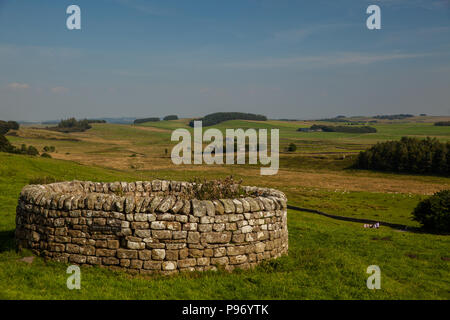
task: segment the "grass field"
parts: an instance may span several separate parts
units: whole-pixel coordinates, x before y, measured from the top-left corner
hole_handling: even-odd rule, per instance
[[[354,170],[348,169],[355,154],[378,141],[397,139],[404,135],[421,137],[434,136],[443,141],[450,141],[450,127],[434,127],[429,119],[418,119],[406,122],[384,121],[374,125],[379,132],[373,134],[301,133],[296,131],[298,127],[312,125],[308,122],[254,121],[231,121],[214,126],[219,129],[232,128],[279,128],[281,148],[291,142],[297,143],[296,153],[281,152],[280,157],[280,172],[275,176],[260,176],[258,166],[174,166],[170,159],[170,135],[173,129],[187,127],[188,119],[164,121],[135,126],[127,125],[95,124],[87,132],[65,134],[23,126],[16,135],[7,137],[15,146],[24,143],[41,148],[46,145],[55,145],[57,152],[49,159],[0,153],[0,280],[2,284],[1,299],[232,299],[450,299],[450,236],[401,231],[385,227],[378,229],[363,229],[362,224],[331,219],[310,213],[288,210],[289,244],[289,255],[261,265],[255,271],[196,273],[165,277],[161,276],[143,277],[96,267],[82,267],[82,289],[70,291],[66,287],[66,265],[35,258],[32,264],[21,261],[22,257],[31,255],[26,251],[17,253],[14,249],[15,208],[21,188],[33,178],[51,176],[59,180],[128,181],[160,178],[186,180],[195,177],[224,177],[231,174],[244,180],[244,184],[275,187],[287,193],[289,204],[323,211],[336,215],[377,220],[419,227],[411,218],[411,212],[420,200],[432,193],[450,187],[450,179],[445,177],[396,174]],[[368,290],[366,286],[366,267],[374,264],[380,266],[382,275],[382,290]]]

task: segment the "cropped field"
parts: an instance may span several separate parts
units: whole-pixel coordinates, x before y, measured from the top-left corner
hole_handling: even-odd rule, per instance
[[[66,265],[35,258],[32,264],[21,261],[22,257],[31,255],[26,251],[17,253],[14,249],[15,208],[21,188],[34,178],[51,176],[59,180],[128,181],[160,178],[180,180],[188,180],[194,177],[218,178],[232,174],[236,178],[242,178],[244,184],[275,187],[286,193],[291,205],[314,209],[337,215],[403,224],[412,227],[418,227],[417,223],[411,220],[411,212],[421,199],[439,190],[450,188],[450,178],[443,177],[384,173],[348,169],[356,153],[379,141],[398,139],[404,135],[422,137],[433,136],[443,141],[450,141],[450,127],[435,127],[429,118],[418,118],[407,122],[383,121],[374,125],[379,132],[372,134],[350,134],[317,132],[305,133],[295,131],[300,127],[309,127],[313,122],[269,121],[228,121],[213,127],[223,130],[227,128],[280,128],[280,151],[291,142],[297,144],[297,151],[293,153],[283,151],[280,155],[280,170],[276,176],[260,176],[258,166],[241,165],[205,166],[192,165],[174,166],[169,155],[174,144],[170,140],[171,131],[177,128],[193,129],[187,126],[189,119],[130,125],[96,124],[86,132],[65,134],[25,126],[8,138],[16,147],[21,144],[34,145],[41,151],[44,146],[54,145],[57,152],[51,154],[54,159],[48,159],[0,153],[0,276],[2,287],[0,299],[172,299],[450,299],[450,236],[416,232],[404,232],[386,227],[378,229],[363,229],[362,224],[331,219],[310,213],[288,210],[288,219],[290,246],[288,256],[260,266],[256,270],[233,273],[220,272],[185,274],[171,277],[155,276],[150,278],[94,267],[82,267],[82,289],[70,291],[66,287]],[[366,267],[374,264],[380,266],[382,274],[382,289],[373,291],[366,288]]]

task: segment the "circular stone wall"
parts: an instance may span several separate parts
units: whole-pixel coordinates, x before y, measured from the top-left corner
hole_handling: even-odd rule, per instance
[[[115,266],[143,273],[214,270],[220,265],[228,270],[253,267],[263,260],[279,257],[288,251],[286,196],[278,190],[252,187],[242,187],[247,191],[259,196],[214,200],[186,200],[183,192],[190,183],[183,182],[154,180],[150,182],[132,182],[98,183],[77,181],[38,185],[29,185],[23,188],[18,202],[16,220],[16,243],[19,249],[23,247],[31,248],[35,254],[68,263]]]

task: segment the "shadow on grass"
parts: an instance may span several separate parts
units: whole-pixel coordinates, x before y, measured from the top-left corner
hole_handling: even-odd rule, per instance
[[[357,172],[367,172],[385,174],[391,174],[400,176],[404,176],[425,177],[443,178],[447,178],[450,176],[443,176],[442,174],[430,173],[421,173],[415,172],[397,171],[381,170],[373,169],[365,169],[357,167],[355,164],[350,165],[350,166],[343,168],[344,171],[348,173]]]
[[[0,253],[3,252],[13,250],[15,250],[15,241],[14,236],[15,230],[9,230],[7,231],[0,231]]]
[[[373,224],[378,223],[383,226],[386,226],[400,231],[416,233],[422,234],[445,235],[449,235],[450,233],[436,231],[423,228],[407,226],[405,225],[397,224],[386,222],[367,219],[333,215],[313,209],[297,207],[297,206],[288,205],[287,208],[293,210],[307,212],[316,214],[320,215],[337,220],[368,224]]]

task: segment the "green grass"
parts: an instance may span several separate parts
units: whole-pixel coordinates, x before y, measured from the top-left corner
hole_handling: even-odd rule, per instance
[[[186,274],[167,277],[162,276],[144,277],[97,267],[81,267],[81,290],[67,290],[66,285],[66,265],[37,258],[31,265],[21,261],[21,257],[31,255],[27,251],[16,253],[13,244],[15,208],[20,190],[32,177],[51,176],[62,180],[83,179],[102,181],[149,179],[153,177],[187,179],[199,173],[194,171],[175,171],[171,170],[139,173],[84,166],[71,162],[0,153],[0,280],[2,284],[0,299],[450,299],[449,236],[421,233],[399,232],[390,228],[364,229],[361,224],[335,220],[312,214],[288,210],[289,241],[289,255],[260,265],[256,270],[231,273],[215,272]],[[327,210],[331,213],[344,213],[348,209],[356,208],[357,214],[371,216],[381,211],[384,221],[408,223],[405,215],[418,199],[400,195],[360,193],[339,194],[324,190],[296,190],[286,187],[290,203],[319,207],[323,204],[328,204]],[[367,267],[374,264],[381,267],[381,290],[372,291],[366,288]]]
[[[382,123],[370,125],[376,128],[378,132],[369,134],[349,133],[327,132],[298,132],[297,129],[301,127],[308,127],[315,123],[324,124],[326,123],[314,121],[308,122],[298,122],[276,121],[275,120],[265,121],[231,120],[220,123],[211,127],[205,127],[202,129],[215,128],[221,130],[225,136],[225,129],[234,129],[241,128],[245,130],[250,128],[259,129],[268,129],[270,134],[270,129],[280,129],[280,147],[286,147],[289,143],[293,142],[300,146],[297,151],[301,153],[308,152],[357,152],[365,149],[378,141],[397,140],[404,136],[408,136],[421,138],[432,137],[436,137],[442,141],[450,141],[450,127],[438,127],[433,125],[433,123],[419,123],[415,122],[399,123]],[[166,129],[171,131],[180,128],[187,128],[192,132],[193,129],[187,126],[188,121],[179,120],[181,121],[170,121],[150,122],[142,124],[142,126]]]
[[[305,208],[315,209],[330,214],[355,218],[368,219],[393,223],[401,224],[413,227],[421,227],[418,223],[412,220],[411,212],[425,196],[412,194],[393,194],[366,192],[352,192],[340,190],[331,191],[322,189],[313,189],[303,188],[294,192],[288,192],[290,204]]]

